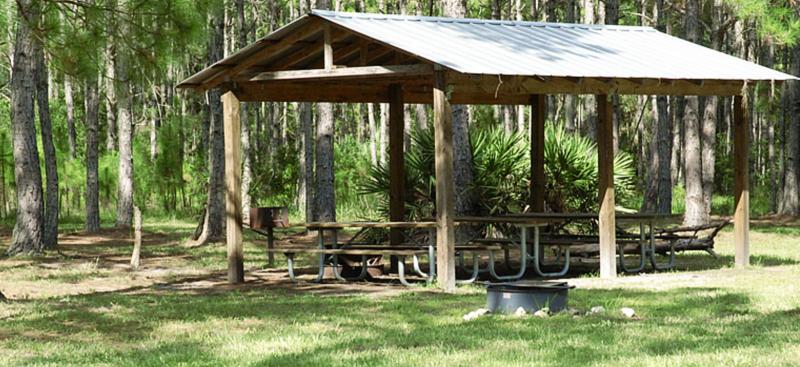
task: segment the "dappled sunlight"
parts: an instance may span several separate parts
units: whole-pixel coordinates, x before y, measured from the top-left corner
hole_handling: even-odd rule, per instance
[[[491,315],[465,322],[461,316],[485,305],[485,294],[480,285],[460,287],[456,294],[443,294],[430,287],[403,287],[390,282],[310,283],[310,268],[296,285],[288,280],[283,263],[266,269],[262,241],[245,241],[246,283],[232,286],[226,282],[224,246],[182,247],[177,236],[148,234],[152,240],[145,248],[142,269],[134,272],[123,264],[129,255],[130,245],[113,245],[114,237],[96,242],[65,245],[64,256],[47,255],[43,261],[0,260],[0,288],[15,301],[1,308],[0,364],[70,362],[78,364],[159,364],[196,359],[204,364],[295,365],[423,365],[435,360],[454,365],[526,364],[533,360],[563,365],[631,363],[637,365],[732,363],[761,364],[797,357],[796,336],[800,331],[800,290],[795,283],[800,271],[800,260],[793,236],[767,231],[753,233],[753,264],[749,269],[732,268],[732,232],[723,231],[717,243],[718,259],[706,253],[679,254],[677,270],[621,276],[611,281],[594,277],[591,263],[575,266],[582,272],[567,280],[578,287],[570,293],[570,306],[581,310],[581,316],[558,314],[546,319]],[[18,343],[32,343],[36,348],[24,353],[11,352]],[[636,317],[628,319],[619,313],[621,306],[636,309]],[[604,306],[606,314],[583,316],[592,306]],[[758,353],[766,348],[777,351],[772,354]],[[59,348],[46,349],[57,340]],[[91,255],[104,250],[103,258]]]

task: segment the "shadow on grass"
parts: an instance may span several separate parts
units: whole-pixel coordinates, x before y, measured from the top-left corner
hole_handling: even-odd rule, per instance
[[[221,364],[239,361],[257,365],[389,365],[426,363],[437,356],[456,365],[458,356],[470,358],[475,365],[490,364],[504,365],[540,361],[544,364],[584,364],[590,361],[611,361],[621,358],[647,358],[655,356],[699,355],[710,352],[723,353],[749,347],[779,351],[783,345],[795,342],[800,326],[798,309],[767,313],[758,313],[747,295],[716,288],[682,288],[669,291],[576,289],[570,293],[571,306],[584,310],[599,304],[609,310],[607,314],[574,319],[564,314],[547,319],[491,316],[464,323],[460,316],[485,304],[483,294],[458,295],[424,292],[410,292],[391,297],[373,298],[362,296],[324,296],[294,293],[283,290],[234,292],[219,294],[189,294],[180,292],[104,293],[31,303],[31,313],[4,320],[5,335],[0,340],[20,345],[63,345],[55,348],[31,348],[44,352],[25,359],[24,363],[69,363],[151,364],[156,363]],[[297,342],[279,350],[261,350],[258,357],[247,354],[248,347],[278,342],[294,337],[300,338]],[[159,334],[163,325],[183,324],[188,333],[177,336],[180,342]],[[641,318],[627,319],[617,314],[619,307],[633,307]],[[234,343],[240,355],[220,355],[217,346]],[[227,331],[209,335],[209,330],[221,327]]]

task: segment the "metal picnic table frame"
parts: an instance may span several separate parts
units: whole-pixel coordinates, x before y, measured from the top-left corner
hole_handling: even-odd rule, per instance
[[[432,235],[426,244],[406,244],[397,246],[355,245],[344,244],[342,248],[338,242],[338,231],[349,228],[426,229],[433,231],[436,227],[435,221],[408,222],[316,222],[292,225],[317,231],[317,246],[313,248],[294,248],[274,249],[274,252],[283,252],[287,259],[289,277],[293,283],[297,281],[295,271],[295,254],[300,252],[318,253],[317,275],[313,282],[324,282],[325,272],[329,257],[334,278],[340,281],[364,280],[368,274],[367,259],[372,256],[383,255],[397,256],[398,261],[398,278],[402,285],[412,285],[407,278],[406,259],[411,256],[413,272],[422,277],[430,284],[436,277],[436,251]],[[540,277],[560,277],[568,273],[570,265],[570,244],[550,244],[563,250],[563,263],[561,250],[557,252],[556,263],[558,270],[551,272],[543,272],[544,260],[541,255],[542,241],[541,228],[551,224],[581,220],[594,220],[598,215],[591,213],[522,213],[491,217],[455,217],[455,225],[491,225],[506,224],[519,229],[519,241],[513,238],[497,239],[483,239],[483,242],[496,243],[503,241],[519,247],[519,269],[511,275],[499,275],[496,269],[496,250],[504,250],[507,268],[511,269],[508,248],[499,246],[483,246],[457,245],[456,249],[462,269],[470,276],[466,279],[456,281],[460,284],[474,283],[482,272],[488,272],[492,278],[501,281],[517,280],[523,278],[530,267]],[[655,223],[675,219],[679,216],[642,213],[620,213],[615,218],[620,222],[636,222],[639,227],[638,245],[639,249],[638,264],[632,267],[625,264],[624,245],[618,241],[618,262],[621,270],[627,273],[635,273],[644,270],[648,260],[655,271],[674,268],[676,252],[674,242],[670,242],[668,260],[664,263],[658,263],[655,244]],[[361,256],[361,271],[354,277],[346,277],[341,273],[340,255]],[[480,266],[480,252],[488,252],[489,260],[485,269]],[[472,267],[468,269],[464,260],[465,252],[472,252]],[[428,258],[428,271],[422,269],[420,257],[424,253]],[[332,242],[326,243],[326,232],[332,232]]]
[[[319,252],[318,271],[314,282],[323,282],[327,260],[330,255],[333,275],[338,280],[342,281],[363,280],[367,275],[367,258],[374,255],[390,255],[398,257],[398,278],[402,284],[408,286],[412,285],[406,278],[406,258],[410,256],[412,260],[413,271],[430,283],[436,279],[436,260],[435,247],[432,241],[422,245],[395,245],[381,246],[356,245],[340,249],[338,241],[338,231],[347,228],[373,228],[396,229],[428,229],[432,231],[436,228],[436,222],[431,221],[413,222],[368,222],[314,222],[303,225],[307,229],[316,230],[318,234],[316,251]],[[361,271],[358,276],[351,278],[343,277],[340,271],[339,255],[354,255],[354,251],[359,253],[361,257]],[[474,282],[479,276],[479,252],[488,251],[495,248],[491,246],[477,246],[464,245],[456,247],[459,252],[473,252],[473,269],[468,279],[456,280],[460,284],[466,284]],[[294,252],[283,251],[286,256],[289,266],[289,274],[292,281],[297,281],[294,272]],[[427,272],[422,269],[419,257],[423,253],[428,256],[428,263],[429,267]],[[332,232],[333,242],[325,243],[326,237],[325,232]],[[310,252],[310,250],[294,249],[295,252]],[[336,249],[345,251],[336,254]],[[329,250],[327,246],[333,247]]]
[[[617,250],[618,263],[623,271],[627,273],[636,273],[642,271],[646,266],[646,261],[649,260],[654,270],[664,270],[673,268],[675,264],[675,243],[671,240],[667,263],[659,263],[656,255],[655,234],[655,223],[669,222],[680,219],[680,215],[674,215],[650,213],[617,213],[614,218],[621,223],[632,222],[639,224],[639,263],[634,267],[628,267],[624,260],[624,244],[617,240]],[[598,218],[598,214],[592,213],[522,213],[507,215],[507,217],[514,218],[546,219],[563,221],[586,220],[593,220]],[[565,257],[569,256],[568,247]],[[649,229],[645,233],[645,224]],[[568,259],[565,266],[568,268]]]

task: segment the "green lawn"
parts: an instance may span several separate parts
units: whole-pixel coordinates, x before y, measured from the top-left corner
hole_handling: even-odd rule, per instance
[[[743,270],[731,269],[732,232],[720,234],[718,261],[705,254],[680,255],[681,271],[626,277],[608,283],[586,275],[570,280],[579,287],[570,293],[570,305],[584,311],[599,304],[608,310],[606,314],[576,317],[561,313],[548,319],[489,316],[465,323],[461,316],[486,304],[481,287],[466,287],[451,295],[423,287],[408,289],[393,285],[289,286],[279,270],[250,271],[248,286],[230,289],[223,284],[224,248],[214,247],[187,249],[176,244],[192,226],[153,222],[147,229],[169,235],[145,245],[145,269],[136,274],[121,266],[130,249],[128,245],[105,242],[97,246],[67,247],[63,253],[72,256],[22,260],[0,259],[0,289],[16,300],[0,306],[0,365],[206,365],[307,366],[330,365],[353,366],[440,365],[647,366],[695,365],[790,366],[800,364],[800,236],[796,228],[755,227],[752,233],[754,267]],[[247,268],[260,269],[260,249],[247,245]],[[628,320],[617,311],[621,307],[633,307],[639,316]],[[194,287],[177,287],[189,281]]]

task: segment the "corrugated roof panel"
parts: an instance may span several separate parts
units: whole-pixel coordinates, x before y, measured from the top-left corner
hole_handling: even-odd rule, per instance
[[[795,77],[662,33],[649,27],[609,26],[443,18],[331,12],[314,10],[313,14],[358,33],[459,72],[472,74],[573,77],[683,79],[714,80],[787,80]]]

